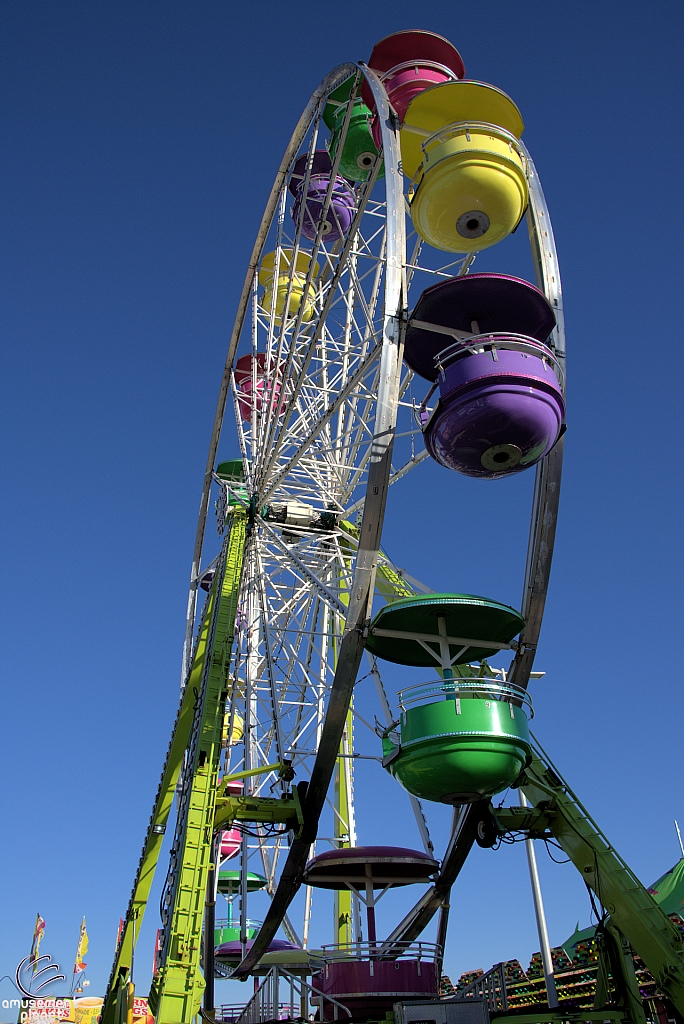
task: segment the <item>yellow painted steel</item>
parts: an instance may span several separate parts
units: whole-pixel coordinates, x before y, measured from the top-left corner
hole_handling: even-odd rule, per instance
[[[225,794],[231,792],[229,788],[231,783],[253,777],[260,774],[264,774],[272,772],[280,772],[287,767],[289,767],[289,763],[279,761],[256,768],[224,775],[218,782],[218,788],[220,792]]]
[[[271,824],[284,824],[297,835],[303,823],[303,817],[298,790],[295,787],[289,795],[284,795],[279,798],[256,797],[249,795],[220,795],[216,798],[213,822],[213,832],[230,827],[237,821]]]
[[[103,1024],[123,1024],[126,1018],[129,983],[135,948],[145,913],[173,801],[180,770],[188,743],[195,714],[196,693],[202,676],[214,599],[213,593],[207,602],[201,623],[190,677],[182,696],[137,872],[129,904],[121,933],[100,1019]]]
[[[338,849],[349,849],[355,841],[355,835],[353,793],[354,773],[353,762],[349,756],[353,751],[353,709],[354,703],[352,695],[335,767],[333,797],[334,820],[333,825],[333,834]],[[352,895],[351,890],[334,890],[334,904],[333,908],[335,943],[349,945],[355,940]],[[344,574],[340,573],[340,599],[346,607],[349,602],[349,593],[346,586]],[[335,616],[338,637],[342,632],[341,616]],[[358,536],[358,530],[345,521],[342,526],[349,529],[354,536]],[[335,664],[337,659],[338,644],[335,643]],[[346,558],[346,564],[349,571],[351,559]]]
[[[431,138],[425,145],[424,157],[417,186],[411,200],[411,214],[416,231],[423,240],[439,249],[451,252],[476,252],[494,245],[511,233],[523,216],[528,200],[527,180],[521,156],[511,142],[483,128],[470,125],[446,130]],[[469,235],[468,228],[472,223],[476,233]]]
[[[337,849],[346,849],[351,847],[353,823],[353,762],[350,755],[353,751],[353,703],[349,709],[335,769],[334,782],[334,834]],[[351,945],[355,940],[351,890],[334,890],[334,900],[335,942],[339,944]]]
[[[280,260],[276,268],[276,251],[269,252],[263,257],[258,276],[260,284],[264,287],[262,303],[267,312],[271,312],[275,296],[275,309],[277,321],[282,318],[288,291],[290,270],[294,251],[283,247],[280,251]],[[298,252],[292,280],[287,316],[291,317],[297,314],[304,298],[305,283],[311,260],[309,253]],[[315,306],[311,289],[306,299],[302,320],[307,323],[314,317]],[[319,267],[316,263],[314,277],[318,275]]]
[[[195,727],[197,740],[193,749],[192,739],[187,750],[193,751],[185,769],[190,775],[184,826],[178,854],[177,872],[172,893],[171,913],[160,963],[154,975],[149,996],[150,1008],[159,1024],[188,1024],[198,1013],[205,984],[201,968],[202,932],[205,898],[210,865],[221,741],[229,681],[228,672],[233,641],[246,535],[247,517],[241,509],[234,508],[222,566],[217,571],[210,598],[211,608],[207,615],[208,633],[201,661],[196,657],[187,687],[194,696]]]
[[[379,553],[375,586],[375,590],[388,600],[413,596],[417,592],[401,575],[389,561],[387,557],[381,550]],[[345,532],[357,542],[359,535],[359,527],[344,519],[340,525]],[[352,547],[349,541],[341,536],[340,545],[342,551],[349,551],[351,556]],[[348,594],[342,590],[341,599],[346,605],[348,599]]]
[[[134,1014],[135,985],[131,982],[127,985],[127,991],[126,1024],[133,1024]]]
[[[515,103],[501,90],[489,84],[470,80],[461,80],[431,87],[418,94],[408,106],[400,134],[403,173],[411,179],[415,177],[423,158],[422,145],[426,138],[450,124],[461,122],[482,122],[500,127],[519,139],[524,129],[523,119]]]

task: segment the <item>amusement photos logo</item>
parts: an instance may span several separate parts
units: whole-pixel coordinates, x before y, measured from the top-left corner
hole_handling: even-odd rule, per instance
[[[16,969],[15,978],[17,987],[26,999],[33,999],[48,985],[54,982],[67,979],[65,975],[58,973],[60,969],[59,965],[51,962],[51,958],[48,953],[33,959],[30,953],[19,964]],[[47,961],[45,965],[38,970],[39,965]]]

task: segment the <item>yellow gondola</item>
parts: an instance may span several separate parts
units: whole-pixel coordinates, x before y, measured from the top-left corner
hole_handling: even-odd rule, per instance
[[[269,252],[263,257],[258,276],[260,284],[265,288],[261,303],[267,312],[271,312],[275,295],[275,310],[277,320],[281,318],[284,310],[289,285],[290,269],[294,251],[283,247],[280,251],[280,259],[276,274],[276,251]],[[304,288],[311,260],[310,253],[298,252],[293,276],[287,312],[288,317],[296,316],[304,297]],[[306,299],[302,320],[307,323],[313,318],[315,311],[312,285]],[[318,275],[319,268],[317,263],[314,270],[314,277]]]
[[[415,181],[411,191],[411,212],[416,230],[425,241],[440,249],[456,252],[475,252],[497,243],[514,230],[526,209],[528,198],[525,158],[519,139],[524,127],[518,108],[504,92],[486,83],[464,80],[441,85],[422,91],[409,105],[401,132],[402,161],[404,173]]]
[[[224,748],[232,746],[240,741],[244,735],[244,722],[241,716],[235,712],[232,713],[233,722],[231,727],[230,723],[231,717],[231,712],[229,709],[224,716],[222,731],[222,745]],[[230,740],[229,737],[229,728],[230,730]]]

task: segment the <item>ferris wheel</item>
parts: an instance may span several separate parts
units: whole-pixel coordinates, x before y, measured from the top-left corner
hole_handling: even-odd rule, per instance
[[[312,887],[308,886],[303,921],[287,916],[292,899],[303,882],[331,782],[335,846],[356,847],[353,762],[354,688],[361,664],[377,698],[385,767],[405,787],[427,855],[433,853],[420,798],[470,806],[512,783],[529,756],[527,687],[540,631],[555,536],[565,422],[564,334],[560,281],[551,225],[535,166],[521,139],[523,120],[513,101],[495,86],[466,78],[462,58],[451,44],[430,32],[403,32],[377,43],[368,64],[344,64],[330,72],[316,90],[292,134],[267,203],[238,303],[209,451],[192,568],[179,713],[117,956],[103,1021],[127,972],[175,791],[176,825],[162,901],[160,945],[151,1003],[158,1020],[191,1020],[204,984],[200,963],[204,913],[215,874],[232,910],[220,936],[235,947],[233,977],[245,977],[269,948],[281,924],[291,945],[307,945]],[[382,549],[381,536],[389,488],[429,457],[448,470],[489,481],[531,469],[536,473],[521,609],[480,596],[435,594],[394,566]],[[498,772],[440,787],[408,753],[416,693],[404,694],[396,713],[382,681],[382,660],[432,667],[457,704],[510,708],[509,744]],[[509,236],[525,219],[529,233],[537,283],[473,269],[476,254]],[[350,887],[336,894],[336,942],[352,942],[361,938],[359,896]],[[264,922],[249,920],[249,893],[262,888],[272,896]],[[235,452],[217,463],[222,427],[229,418],[235,425]],[[206,919],[204,973],[222,970],[213,959],[214,920]],[[503,650],[513,654],[509,670],[490,670],[486,658]],[[207,538],[213,497],[220,542],[215,557]],[[405,935],[416,935],[435,909],[410,926]]]
[[[262,225],[258,272],[245,285],[245,319],[229,386],[242,458],[218,464],[213,477],[219,488],[219,529],[242,507],[250,519],[250,533],[245,548],[232,676],[235,681],[227,716],[246,724],[240,741],[232,748],[231,773],[252,772],[244,781],[245,793],[262,794],[289,787],[290,771],[309,781],[308,801],[317,793],[316,819],[331,778],[336,773],[333,826],[339,846],[356,845],[354,821],[351,694],[363,649],[363,634],[375,589],[386,598],[409,597],[416,587],[398,573],[379,548],[387,488],[426,457],[416,405],[407,392],[414,374],[401,360],[407,288],[414,271],[406,266],[404,199],[396,138],[380,157],[369,127],[370,112],[360,96],[361,70],[348,65],[329,76],[291,143]],[[276,867],[289,851],[287,835],[271,837],[262,833],[242,838],[242,862],[258,861],[267,888],[275,889]],[[338,939],[349,941],[359,932],[358,903],[351,894],[337,894]],[[311,906],[310,889],[302,927],[283,917],[287,938],[306,943]],[[388,725],[392,717],[375,661],[370,668],[379,697],[379,710]],[[419,802],[412,797],[413,810],[427,846],[430,842]],[[300,857],[306,860],[310,843],[302,837]],[[454,269],[465,269],[470,259],[463,253]],[[331,130],[326,149],[320,142],[326,126]],[[262,772],[274,762],[289,768]],[[414,258],[418,257],[421,241],[414,239]],[[339,709],[331,714],[331,692]]]
[[[415,591],[381,554],[380,539],[387,488],[430,454],[451,469],[493,478],[540,462],[533,514],[526,605],[514,633],[527,623],[508,679],[523,690],[527,683],[543,607],[559,488],[563,418],[564,354],[560,286],[551,229],[532,161],[519,140],[523,122],[513,102],[493,86],[466,80],[458,53],[444,40],[422,33],[402,33],[376,46],[370,68],[344,66],[329,75],[314,96],[287,150],[261,226],[233,335],[229,402],[234,410],[241,458],[216,466],[220,523],[238,508],[249,509],[250,533],[245,547],[229,713],[247,725],[230,770],[252,772],[244,790],[257,794],[288,787],[290,778],[262,768],[287,761],[299,778],[310,778],[307,799],[311,823],[318,820],[329,783],[337,767],[336,833],[341,844],[354,844],[350,702],[376,589],[384,599],[409,598]],[[459,374],[466,362],[491,362],[495,355],[521,389],[537,384],[534,370],[520,377],[523,360],[546,376],[533,399],[496,398],[487,411],[489,435],[482,442],[483,418],[474,418],[457,444],[452,443],[454,411],[447,400],[433,401],[440,357]],[[476,252],[514,230],[527,209],[542,292],[506,275],[468,275]],[[287,879],[304,865],[315,831],[292,843],[260,834],[252,844],[270,888],[287,850],[280,892],[287,900]],[[453,216],[455,175],[466,179],[459,215]],[[372,670],[389,726],[392,719],[376,663]],[[256,945],[263,945],[281,910],[277,901]],[[422,403],[412,397],[417,379],[427,379]],[[285,915],[287,937],[299,942],[301,936]],[[351,939],[354,914],[348,907],[345,935]],[[421,808],[413,796],[414,812],[425,837]],[[497,647],[468,651],[469,660]],[[407,194],[411,212],[407,245]],[[416,75],[416,46],[423,64]]]

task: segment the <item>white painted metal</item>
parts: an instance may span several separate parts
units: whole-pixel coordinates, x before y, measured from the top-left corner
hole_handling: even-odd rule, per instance
[[[307,323],[302,306],[283,319],[265,305],[251,280],[251,319],[236,337],[233,355],[265,353],[272,386],[259,396],[253,374],[250,415],[242,419],[245,400],[233,376],[229,381],[245,478],[252,502],[253,522],[248,542],[231,677],[233,681],[233,707],[246,723],[244,742],[231,750],[230,770],[254,769],[284,759],[292,762],[298,780],[308,778],[318,747],[345,624],[355,617],[354,605],[365,602],[363,579],[373,580],[379,558],[372,547],[364,552],[367,564],[357,564],[359,528],[346,510],[360,511],[366,504],[369,476],[390,450],[398,411],[403,444],[395,449],[399,460],[389,467],[389,479],[399,479],[424,457],[412,406],[403,398],[412,375],[401,363],[401,312],[406,305],[403,184],[396,151],[393,158],[385,154],[385,186],[376,183],[378,167],[368,184],[356,187],[357,214],[346,239],[327,247],[320,237],[309,243],[291,219],[287,175],[281,177],[278,194],[271,197],[261,249],[312,253],[308,279],[317,314]],[[247,868],[265,873],[272,892],[288,838],[260,829],[248,840]],[[250,792],[267,796],[288,787],[274,772],[252,777]],[[311,112],[310,130],[300,151],[313,155],[324,94]],[[223,486],[222,504],[240,499],[235,483]],[[419,806],[414,809],[425,846],[431,841]],[[344,760],[350,789],[354,762],[351,757]],[[291,292],[295,257],[290,258],[289,287]],[[308,938],[309,897],[305,909],[305,932]],[[290,166],[299,153],[290,149]]]
[[[406,257],[404,184],[400,168],[397,127],[378,78],[364,66],[348,64],[334,70],[319,86],[301,118],[278,171],[251,258],[231,338],[211,440],[193,562],[183,674],[185,680],[212,481],[219,484],[219,507],[244,500],[238,485],[219,482],[214,470],[229,391],[237,427],[233,455],[239,451],[252,514],[231,668],[231,711],[245,720],[245,740],[231,749],[228,760],[231,771],[255,769],[286,759],[295,769],[296,781],[309,778],[318,750],[343,636],[368,621],[377,567],[392,564],[378,552],[386,490],[426,458],[410,388],[413,376],[401,360],[409,287],[414,286],[414,300],[426,284],[469,271],[475,256],[446,254],[444,266],[435,266],[434,250],[426,260],[417,237]],[[356,216],[346,237],[329,246],[322,239],[322,227],[312,242],[302,235],[303,206],[297,225],[292,221],[288,181],[295,158],[308,153],[304,186],[309,178],[327,94],[352,74],[358,87],[361,72],[367,76],[381,113],[385,171],[384,185],[379,178],[379,160],[369,181],[356,187]],[[515,681],[525,687],[534,654],[548,578],[559,483],[561,442],[537,471],[523,612],[530,617],[526,638],[514,662]],[[560,321],[553,344],[557,358],[564,356],[560,283],[548,213],[532,161],[528,159],[531,193],[528,220],[540,285],[551,299]],[[304,302],[288,316],[265,307],[256,278],[260,260],[271,249],[287,280],[286,311],[295,285],[295,261],[299,251],[312,258],[303,287],[316,311],[308,321]],[[243,845],[245,869],[263,871],[273,894],[288,839],[259,826]],[[240,393],[232,369],[237,356],[264,354],[271,386],[260,392],[254,363],[249,415],[241,418],[247,396]],[[276,772],[254,776],[246,785],[253,794],[271,795],[290,786]],[[371,664],[382,718],[392,721],[376,663]],[[433,849],[419,802],[410,800],[425,850]],[[516,645],[477,643],[499,651]],[[305,930],[307,937],[310,899],[306,899]],[[409,581],[398,596],[416,591]]]

